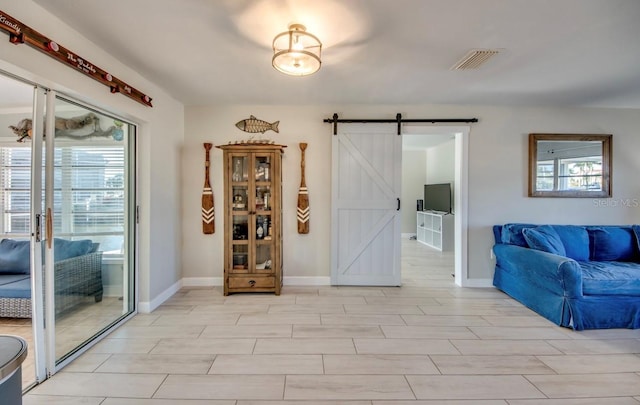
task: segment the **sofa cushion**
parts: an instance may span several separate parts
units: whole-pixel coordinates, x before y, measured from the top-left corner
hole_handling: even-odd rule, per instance
[[[582,226],[568,225],[553,225],[554,229],[558,234],[566,252],[566,256],[577,261],[586,261],[590,260],[590,241],[588,232],[586,228]]]
[[[583,289],[583,295],[611,295],[634,296],[640,296],[640,269],[636,263],[626,262],[596,261],[591,261],[587,262],[578,262],[582,269]]]
[[[505,244],[509,244],[524,247],[528,247],[527,241],[525,239],[523,233],[523,229],[534,228],[538,225],[530,224],[512,223],[502,225],[501,238],[501,242]]]
[[[566,256],[566,251],[560,237],[553,227],[549,225],[545,225],[534,228],[527,228],[522,230],[525,240],[530,248],[539,250],[563,256]]]
[[[31,298],[31,283],[29,275],[2,275],[0,278],[0,298]]]
[[[0,274],[29,274],[30,270],[30,244],[29,240],[23,240],[3,239],[0,243]]]
[[[67,259],[75,257],[84,255],[89,253],[93,247],[93,242],[90,240],[84,240],[72,241],[63,239],[55,238],[54,241],[54,256],[56,262]]]
[[[640,253],[640,225],[632,225],[632,230],[634,234],[637,248],[639,253]]]
[[[604,226],[602,227],[593,227],[589,229],[589,233],[591,248],[591,253],[590,260],[597,261],[635,261],[638,257],[638,249],[636,239],[633,231],[631,227],[615,226]]]

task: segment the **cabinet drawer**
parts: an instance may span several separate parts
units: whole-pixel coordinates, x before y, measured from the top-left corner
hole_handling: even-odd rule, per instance
[[[230,289],[245,288],[275,288],[275,277],[258,277],[244,276],[240,277],[236,276],[230,276],[228,280],[229,286]]]

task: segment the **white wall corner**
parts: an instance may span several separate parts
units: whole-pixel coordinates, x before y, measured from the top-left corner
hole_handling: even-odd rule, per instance
[[[180,280],[168,288],[149,302],[147,301],[143,301],[139,302],[138,307],[138,313],[149,313],[156,309],[163,303],[177,292],[183,286],[183,282],[184,281]]]

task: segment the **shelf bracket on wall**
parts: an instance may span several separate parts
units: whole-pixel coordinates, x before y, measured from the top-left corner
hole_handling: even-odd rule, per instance
[[[440,123],[474,123],[478,122],[478,118],[443,118],[407,119],[403,119],[400,113],[396,114],[396,119],[339,119],[337,113],[334,113],[332,118],[324,119],[323,122],[333,124],[333,135],[337,135],[337,123],[397,123],[398,127],[398,135],[401,135],[401,123],[433,123],[431,124]]]

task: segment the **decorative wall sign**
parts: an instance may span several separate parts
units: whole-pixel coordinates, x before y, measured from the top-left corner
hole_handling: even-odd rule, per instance
[[[299,188],[297,208],[298,234],[309,234],[309,221],[310,217],[308,193],[305,180],[305,151],[307,147],[307,143],[301,143],[299,144],[301,151],[301,183]]]
[[[83,58],[10,16],[0,10],[0,29],[5,31],[9,34],[11,43],[18,44],[26,43],[55,59],[92,78],[109,87],[112,93],[121,93],[142,104],[152,107],[151,101],[150,97],[117,78]]]
[[[203,234],[211,234],[215,233],[215,212],[213,192],[210,183],[209,175],[210,159],[210,150],[212,147],[212,143],[204,143],[204,147],[206,151],[205,162],[205,177],[202,195],[202,218]]]

